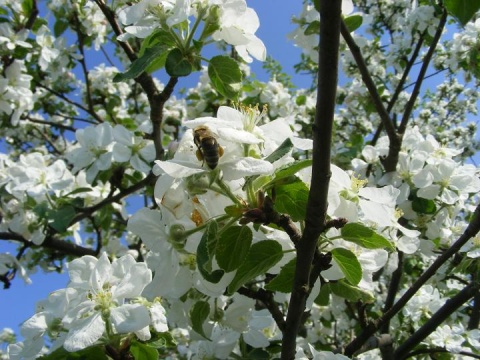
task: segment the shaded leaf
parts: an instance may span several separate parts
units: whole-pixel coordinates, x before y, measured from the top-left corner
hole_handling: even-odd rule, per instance
[[[345,24],[349,32],[352,32],[359,28],[362,24],[363,23],[363,19],[361,15],[355,14],[356,15],[351,15],[345,18],[344,19]]]
[[[328,306],[328,305],[330,301],[330,296],[331,292],[330,285],[332,283],[325,283],[321,285],[320,291],[318,295],[314,300],[315,304],[319,305],[320,306]]]
[[[306,208],[309,194],[309,190],[306,184],[298,179],[299,180],[289,184],[276,187],[276,191],[275,208],[278,212],[290,215],[293,221],[297,221],[304,220],[306,215]]]
[[[232,226],[225,230],[219,237],[215,251],[215,256],[219,267],[226,272],[230,272],[237,269],[243,262],[249,251],[253,236],[250,228],[246,226]]]
[[[203,328],[203,324],[208,317],[210,312],[210,305],[205,301],[197,301],[193,307],[190,311],[190,317],[192,325],[193,330],[205,338],[210,340],[206,335]]]
[[[371,303],[374,299],[372,295],[366,291],[343,280],[338,280],[340,281],[330,282],[329,284],[331,292],[338,296],[339,296],[353,302],[361,301],[365,303]]]
[[[395,246],[389,241],[384,237],[378,234],[372,229],[360,224],[356,223],[348,223],[341,228],[341,234],[342,238],[348,241],[352,242],[365,248],[372,249],[388,248],[390,250],[395,250]]]
[[[133,62],[130,66],[126,72],[116,74],[112,81],[117,82],[125,81],[129,79],[133,79],[139,76],[143,72],[154,62],[156,58],[161,56],[168,51],[168,47],[162,44],[157,44],[152,47],[145,50],[144,54]]]
[[[264,273],[282,259],[283,253],[281,245],[277,242],[273,240],[264,240],[252,245],[243,264],[238,269],[234,278],[228,288],[228,294],[232,294],[240,287],[247,282]]]
[[[75,216],[76,212],[73,206],[69,205],[65,205],[56,210],[52,210],[48,212],[49,225],[58,232],[62,233],[67,230],[71,222]]]
[[[197,254],[196,259],[198,268],[200,273],[204,279],[212,283],[218,283],[224,274],[224,270],[216,270],[212,272],[212,262],[215,251],[217,240],[218,226],[216,222],[212,220],[208,223],[200,242],[197,248]]]
[[[189,60],[181,50],[177,48],[173,48],[168,54],[166,58],[165,67],[168,74],[173,77],[182,77],[187,76],[191,73],[193,69],[192,65]]]
[[[475,14],[480,8],[480,0],[445,0],[444,4],[449,14],[453,16],[464,26],[473,18]]]
[[[157,350],[154,348],[143,343],[141,343],[137,341],[132,341],[131,345],[130,346],[130,351],[133,356],[135,360],[157,360],[159,355]]]
[[[208,68],[208,74],[212,83],[212,85],[219,93],[227,98],[236,98],[241,90],[242,73],[237,62],[228,56],[215,56],[210,60]]]
[[[282,267],[278,275],[269,282],[264,288],[271,291],[278,291],[284,293],[290,293],[292,290],[294,276],[295,272],[296,262],[296,257]]]
[[[273,151],[270,155],[265,158],[265,160],[271,162],[269,163],[273,163],[281,158],[285,155],[293,148],[293,144],[290,138],[287,138],[280,144],[278,148]]]
[[[334,248],[331,252],[333,258],[336,262],[342,271],[346,278],[351,284],[356,285],[359,283],[362,277],[362,269],[360,264],[357,258],[354,253],[349,250],[342,248]]]
[[[303,160],[298,160],[284,166],[279,169],[275,172],[275,180],[277,180],[288,177],[294,175],[301,170],[312,165],[312,160],[310,159],[305,159]]]

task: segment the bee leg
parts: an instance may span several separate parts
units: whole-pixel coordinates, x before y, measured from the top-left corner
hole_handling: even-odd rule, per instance
[[[196,156],[199,161],[202,161],[202,167],[205,161],[202,151],[199,149],[197,149],[196,152]]]

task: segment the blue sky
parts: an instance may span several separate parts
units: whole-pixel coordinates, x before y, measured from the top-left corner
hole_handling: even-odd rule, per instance
[[[294,75],[292,66],[299,61],[300,50],[294,47],[287,38],[287,34],[294,28],[290,21],[291,17],[300,13],[302,6],[302,1],[280,0],[247,0],[248,5],[256,10],[260,20],[260,28],[257,32],[257,36],[266,44],[267,53],[282,64],[284,71],[292,75],[294,84],[299,87],[308,87],[311,83],[311,78],[307,75]],[[27,286],[19,276],[14,280],[10,289],[2,291],[0,297],[0,307],[3,311],[0,320],[0,329],[7,327],[11,328],[18,333],[19,325],[25,320],[34,314],[35,302],[46,298],[50,292],[65,287],[68,280],[68,275],[53,273],[45,274],[40,270],[35,274],[31,275],[32,284]],[[251,64],[252,70],[259,79],[264,81],[268,79],[266,75],[261,68],[261,63],[255,61]],[[9,251],[15,255],[14,248],[7,246],[4,242],[0,242],[0,252]],[[182,79],[178,87],[186,87],[190,82],[186,79]],[[94,66],[96,59],[89,57],[88,62],[90,66]],[[160,74],[160,80],[165,83],[167,78],[164,74]]]

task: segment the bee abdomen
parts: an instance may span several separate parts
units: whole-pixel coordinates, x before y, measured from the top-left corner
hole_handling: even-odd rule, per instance
[[[219,146],[215,138],[208,138],[203,140],[202,145],[203,154],[205,163],[207,164],[210,169],[214,169],[218,165],[219,157]]]

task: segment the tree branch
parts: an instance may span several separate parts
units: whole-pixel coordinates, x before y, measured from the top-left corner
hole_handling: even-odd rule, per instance
[[[407,358],[409,352],[429,335],[444,321],[454,312],[477,293],[480,287],[480,284],[476,284],[472,283],[467,286],[452,298],[448,299],[442,307],[421,327],[409,338],[398,347],[394,354],[394,359],[399,359],[399,360]]]
[[[276,323],[280,330],[283,331],[285,326],[284,314],[280,311],[279,306],[274,300],[272,292],[265,290],[261,288],[257,290],[253,290],[245,287],[238,288],[238,293],[240,294],[261,302],[269,311]]]
[[[78,214],[74,217],[69,225],[70,226],[90,216],[90,215],[104,206],[118,201],[127,196],[141,189],[151,183],[156,177],[151,172],[147,177],[135,184],[126,189],[122,190],[117,194],[107,198],[100,202],[90,207],[83,208]]]
[[[383,125],[391,142],[396,138],[396,132],[391,119],[378,93],[376,85],[370,75],[367,65],[359,47],[355,42],[343,20],[341,21],[341,33],[355,60],[361,75],[364,83],[368,90],[373,103],[379,115]]]
[[[311,267],[319,235],[324,231],[327,207],[327,201],[329,182],[331,175],[330,167],[331,141],[336,99],[336,89],[338,81],[338,59],[341,16],[341,0],[320,0],[320,30],[317,105],[316,109],[315,122],[313,126],[312,175],[310,191],[308,201],[304,233],[297,247],[297,258],[292,292],[288,310],[285,329],[283,336],[281,360],[294,360],[296,349],[296,340],[299,327],[305,307],[309,290]]]
[[[76,244],[59,239],[53,236],[47,237],[42,244],[36,245],[26,239],[21,235],[16,233],[10,232],[0,232],[0,240],[11,240],[20,242],[31,248],[38,248],[42,247],[47,248],[65,253],[65,254],[79,257],[85,255],[91,255],[96,256],[95,250],[77,245]]]
[[[397,302],[374,323],[372,323],[359,334],[346,348],[345,355],[352,356],[367,340],[371,336],[388,321],[400,311],[401,311],[406,304],[415,294],[436,272],[447,260],[454,256],[465,243],[480,231],[480,205],[478,205],[467,228],[457,241],[431,264],[431,265],[404,294]]]
[[[413,91],[411,96],[406,105],[404,113],[399,127],[398,132],[403,135],[404,134],[412,112],[416,101],[420,92],[421,87],[435,50],[439,41],[445,26],[448,14],[446,9],[443,7],[443,12],[437,29],[427,53],[424,59]]]

